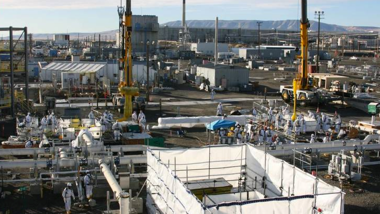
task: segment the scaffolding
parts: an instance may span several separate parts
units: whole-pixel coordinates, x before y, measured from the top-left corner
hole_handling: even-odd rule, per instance
[[[27,27],[22,28],[12,27],[6,28],[0,28],[0,32],[9,32],[9,40],[0,41],[0,52],[3,57],[0,61],[0,78],[6,77],[10,77],[9,86],[4,86],[5,88],[10,86],[10,90],[6,95],[4,90],[4,96],[0,97],[1,109],[6,109],[10,108],[12,118],[16,117],[15,116],[15,102],[19,101],[15,96],[15,73],[19,74],[20,73],[24,73],[25,85],[24,92],[25,96],[25,100],[21,101],[22,104],[29,105],[28,100],[29,100],[28,87],[29,82],[28,67],[28,40]],[[14,35],[14,32],[22,32],[19,36]],[[7,84],[7,81],[2,81],[2,84]]]
[[[158,210],[164,213],[237,213],[241,214],[250,213],[308,213],[312,214],[322,209],[324,213],[338,214],[343,213],[344,195],[340,188],[334,187],[290,164],[255,148],[249,144],[230,146],[210,146],[202,148],[162,150],[148,150],[147,155],[148,167],[147,190],[147,206],[150,213],[154,213]],[[194,184],[204,188],[195,187]],[[203,196],[198,194],[203,192]]]

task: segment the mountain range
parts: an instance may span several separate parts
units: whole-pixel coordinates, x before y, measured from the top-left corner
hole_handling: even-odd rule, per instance
[[[380,27],[360,26],[343,26],[331,24],[323,23],[321,21],[321,31],[330,32],[380,32]],[[298,31],[300,20],[280,20],[278,21],[261,21],[261,29],[271,30],[269,29],[285,30]],[[234,29],[239,29],[237,28],[246,29],[257,29],[257,24],[258,20],[219,20],[219,28]],[[186,22],[189,28],[215,28],[215,20],[188,20]],[[160,25],[162,26],[177,27],[181,27],[181,21],[173,21]],[[314,31],[318,31],[318,22],[316,21],[310,20],[310,30]]]
[[[328,32],[353,33],[380,33],[380,27],[360,26],[344,26],[322,23],[321,21],[321,31]],[[299,20],[283,20],[281,21],[262,21],[261,29],[272,30],[276,29],[279,30],[284,30],[299,31]],[[108,31],[89,33],[82,33],[78,32],[74,33],[69,33],[71,40],[81,39],[82,40],[89,38],[90,40],[94,40],[94,33],[95,35],[95,39],[98,40],[98,34],[101,34],[101,40],[115,40],[118,30],[112,30]],[[242,28],[243,29],[257,29],[257,20],[219,20],[219,28],[234,29]],[[186,22],[189,28],[215,28],[215,20],[189,20]],[[54,34],[33,34],[33,40],[39,40],[52,39]],[[174,27],[181,27],[181,21],[172,21],[160,25],[161,27],[165,26]],[[318,22],[311,20],[310,23],[310,30],[314,31],[318,31]],[[17,39],[17,35],[15,35],[16,40]],[[3,38],[7,40],[7,37]]]

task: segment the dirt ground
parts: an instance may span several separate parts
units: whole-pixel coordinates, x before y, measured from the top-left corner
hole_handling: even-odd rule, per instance
[[[346,192],[345,201],[345,213],[350,214],[364,213],[369,214],[380,213],[380,166],[363,167],[363,173],[364,177],[369,178],[367,182],[356,184],[355,188],[349,187],[342,189]],[[64,205],[60,195],[54,195],[47,190],[43,199],[38,196],[24,195],[16,190],[24,183],[19,185],[6,188],[5,190],[11,192],[11,196],[6,199],[0,199],[0,213],[11,209],[11,214],[16,213],[40,214],[51,213],[64,213]],[[281,84],[290,84],[295,74],[295,72],[269,71],[254,70],[250,72],[251,81],[259,81],[259,87],[255,88],[254,91],[245,93],[227,92],[217,92],[215,99],[238,98],[255,98],[264,99],[264,88],[267,88],[268,94],[268,98],[273,98],[280,99],[280,96],[272,96],[278,91]],[[187,132],[186,137],[180,138],[174,132],[178,129],[166,130],[150,130],[153,137],[164,137],[167,144],[171,147],[175,146],[186,147],[199,147],[207,144],[208,140],[208,136],[204,127],[197,127],[199,128],[185,129]],[[171,100],[162,102],[179,101],[202,101],[210,99],[210,93],[203,91],[199,91],[195,86],[188,84],[176,86],[175,90],[160,92],[159,94],[151,95],[151,101],[157,103],[162,99],[169,99]],[[163,117],[174,117],[178,115],[185,116],[210,116],[216,114],[217,101],[213,104],[181,106],[179,109],[177,106],[162,106],[161,113]],[[332,105],[321,107],[320,111],[332,113],[336,111],[341,115],[344,122],[354,119],[358,120],[363,119],[369,120],[370,116],[363,112],[352,108],[342,108]],[[160,116],[160,109],[158,105],[149,105],[146,110],[147,121],[150,126],[157,125],[157,121]],[[252,109],[252,101],[244,101],[242,102],[224,103],[224,108],[225,112],[238,109]],[[101,213],[101,211],[106,209],[104,200],[99,200],[97,206],[91,210],[87,208],[83,209],[75,208],[72,213]],[[332,185],[339,186],[339,182],[324,178],[326,171],[320,171],[319,176]],[[272,79],[275,77],[283,77],[286,76],[287,80],[283,82],[277,82]],[[89,108],[82,108],[82,114],[85,118],[89,112]],[[115,110],[109,108],[117,119],[122,116]],[[299,108],[303,111],[311,110],[316,111],[315,107]],[[352,189],[357,189],[358,186],[365,191],[362,192],[353,192]],[[353,76],[353,81],[362,82],[359,77],[355,78]],[[257,77],[264,78],[260,80],[256,80]],[[98,111],[103,112],[104,108]],[[57,114],[61,114],[58,110]]]

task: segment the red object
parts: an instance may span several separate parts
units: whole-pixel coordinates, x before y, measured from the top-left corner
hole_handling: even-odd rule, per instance
[[[316,171],[312,171],[312,175],[314,176],[318,176],[317,175]]]
[[[323,212],[321,208],[319,208],[316,210],[320,213],[322,213]]]

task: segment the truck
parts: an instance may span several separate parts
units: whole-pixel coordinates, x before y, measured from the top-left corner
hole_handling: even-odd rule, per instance
[[[313,90],[297,90],[296,96],[297,98],[297,103],[301,106],[319,105],[320,104],[324,105],[329,103],[333,101],[341,100],[341,97],[339,96],[334,95],[325,91],[321,89],[315,89]],[[280,87],[280,91],[282,99],[287,103],[293,103],[294,101],[294,90],[292,85],[281,85]]]

